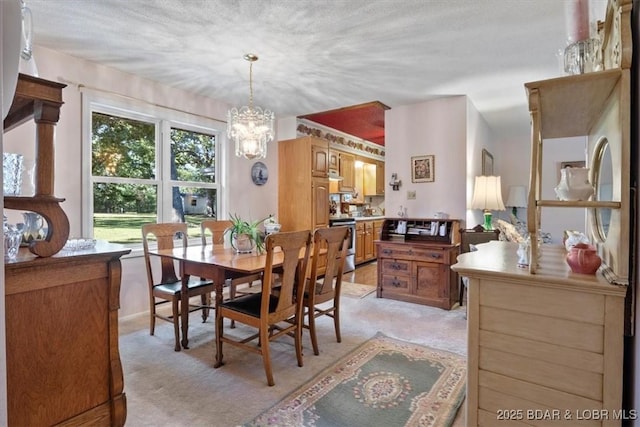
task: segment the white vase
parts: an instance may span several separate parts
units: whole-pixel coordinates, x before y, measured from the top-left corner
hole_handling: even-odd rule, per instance
[[[593,195],[595,191],[593,186],[589,183],[588,176],[589,169],[587,168],[566,167],[566,168],[561,169],[561,179],[557,187],[555,187],[555,192],[560,200],[569,201],[577,201],[586,200]]]

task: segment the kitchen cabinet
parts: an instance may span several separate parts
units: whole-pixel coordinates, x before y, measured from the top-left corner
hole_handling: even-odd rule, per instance
[[[375,250],[374,249],[374,232],[373,228],[374,224],[374,221],[364,221],[364,260],[367,261],[374,259]]]
[[[279,181],[278,194],[278,219],[282,226],[282,231],[311,230],[329,225],[329,182],[328,178],[329,162],[328,141],[313,137],[303,137],[278,142],[278,153],[280,166],[278,170]]]
[[[343,180],[339,184],[339,192],[354,192],[356,188],[356,180],[355,159],[355,155],[349,153],[343,152],[339,152],[338,158],[339,162],[339,173]]]
[[[364,235],[365,231],[364,223],[360,221],[356,222],[356,239],[355,244],[356,248],[355,253],[355,261],[356,265],[364,262],[365,258],[365,251],[364,247],[365,241]]]
[[[384,220],[374,220],[373,223],[373,240],[374,238],[373,247],[373,259],[377,258],[377,246],[375,242],[381,239],[381,233],[384,222]]]
[[[416,219],[387,219],[383,222],[380,240],[376,241],[378,266],[378,274],[377,297],[394,299],[437,307],[449,310],[458,302],[458,275],[449,267],[456,262],[460,242],[459,238],[460,220]],[[430,230],[437,230],[434,235]]]
[[[328,175],[330,166],[329,163],[329,151],[328,144],[321,141],[313,141],[310,143],[312,160],[311,171],[311,175],[314,177],[326,178]]]
[[[376,251],[375,242],[376,238],[375,225],[377,223],[382,223],[382,221],[356,219],[356,246],[355,263],[359,264],[373,260],[376,258]]]
[[[382,161],[376,161],[376,195],[385,195],[385,163]]]

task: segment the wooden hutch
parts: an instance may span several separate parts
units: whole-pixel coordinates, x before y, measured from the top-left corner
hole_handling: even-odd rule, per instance
[[[62,250],[69,236],[69,222],[60,204],[64,199],[53,197],[54,179],[54,128],[58,120],[62,103],[62,90],[65,85],[21,74],[10,110],[4,121],[4,132],[33,118],[36,124],[36,168],[35,195],[3,197],[5,208],[37,212],[48,221],[48,234],[45,239],[34,242],[27,248],[21,248],[15,260],[5,262],[5,305],[7,392],[7,421],[11,426],[67,425],[122,426],[126,419],[126,402],[118,342],[118,316],[121,275],[120,257],[131,251],[118,244],[99,244],[93,249],[73,252]]]
[[[452,269],[469,278],[468,295],[468,367],[466,413],[466,424],[475,426],[540,425],[544,424],[617,426],[634,414],[622,411],[625,305],[629,277],[630,229],[630,132],[631,0],[608,0],[606,21],[599,27],[605,70],[526,83],[532,122],[532,148],[530,191],[528,205],[528,227],[530,234],[536,235],[540,228],[542,211],[548,207],[587,210],[587,233],[604,261],[601,270],[593,276],[573,273],[565,261],[566,251],[562,245],[532,245],[530,269],[517,267],[516,243],[492,242],[479,245],[477,252],[462,254]],[[596,195],[589,201],[542,200],[542,152],[544,139],[571,137],[586,136],[591,183],[596,187]],[[610,174],[606,180],[600,176],[605,170]],[[555,418],[541,419],[544,413]]]

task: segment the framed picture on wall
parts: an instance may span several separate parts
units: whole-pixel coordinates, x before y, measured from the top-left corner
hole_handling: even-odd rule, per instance
[[[488,150],[484,149],[482,151],[482,175],[486,176],[490,176],[494,174],[494,160],[493,156]]]
[[[411,157],[411,170],[412,182],[416,183],[425,182],[434,182],[435,173],[434,169],[435,165],[434,155],[426,155],[422,156],[415,156]]]

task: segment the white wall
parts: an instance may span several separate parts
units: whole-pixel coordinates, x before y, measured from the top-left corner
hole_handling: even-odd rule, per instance
[[[402,182],[399,191],[393,191],[389,186],[385,192],[386,217],[396,217],[401,205],[408,208],[408,215],[413,218],[432,217],[435,212],[443,211],[449,213],[450,217],[464,220],[466,215],[466,114],[467,102],[465,96],[456,96],[405,106],[395,107],[385,112],[385,181],[389,183],[392,173],[397,173]],[[434,155],[434,182],[424,183],[411,183],[411,156]],[[416,200],[407,200],[407,191],[416,191]]]
[[[470,206],[472,201],[475,181],[476,176],[482,175],[482,155],[483,149],[489,150],[494,159],[494,175],[501,175],[501,166],[507,159],[503,156],[495,138],[485,119],[480,114],[471,101],[468,99],[466,116],[467,128],[467,143],[466,147],[467,151],[466,157],[467,161],[466,172],[466,207]],[[482,211],[475,209],[467,209],[466,214],[466,228],[472,228],[479,224],[483,224],[484,220]],[[503,191],[503,201],[506,196],[504,180],[502,181]],[[493,212],[494,218],[498,218],[499,212]]]

